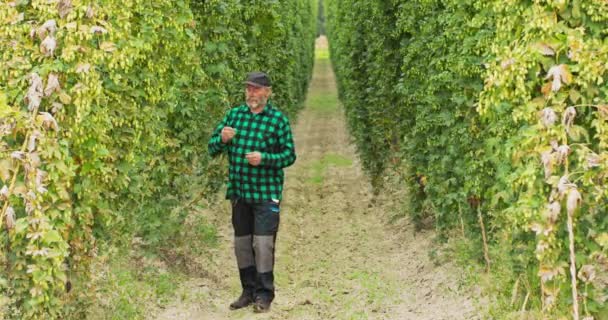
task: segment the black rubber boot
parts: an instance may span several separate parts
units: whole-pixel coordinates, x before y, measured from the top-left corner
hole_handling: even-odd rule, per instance
[[[252,299],[256,290],[257,276],[257,272],[255,266],[252,266],[239,270],[239,275],[243,292],[251,293]]]
[[[257,313],[265,313],[270,311],[271,300],[262,298],[261,297],[257,297],[254,306],[254,312]]]
[[[230,309],[233,310],[241,309],[250,305],[253,303],[253,298],[252,294],[247,292],[243,292],[239,298],[230,304]]]

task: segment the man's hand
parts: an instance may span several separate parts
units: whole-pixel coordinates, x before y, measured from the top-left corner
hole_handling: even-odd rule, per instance
[[[262,156],[260,152],[254,151],[255,152],[250,152],[245,155],[247,156],[245,156],[248,161],[250,165],[254,166],[258,166],[261,162],[262,158]]]
[[[221,133],[221,139],[222,143],[226,144],[227,143],[236,135],[236,131],[234,128],[226,126],[227,127],[222,128]]]

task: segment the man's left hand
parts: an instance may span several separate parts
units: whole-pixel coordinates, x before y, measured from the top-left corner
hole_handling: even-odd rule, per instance
[[[261,163],[262,157],[261,153],[256,151],[252,152],[250,152],[245,155],[246,159],[248,160],[249,164],[253,166],[257,166]]]

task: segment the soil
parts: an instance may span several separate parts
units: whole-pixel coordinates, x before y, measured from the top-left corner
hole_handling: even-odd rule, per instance
[[[254,314],[252,308],[232,311],[227,307],[240,293],[236,263],[233,253],[229,205],[223,200],[202,213],[219,228],[219,245],[197,260],[207,268],[199,277],[193,277],[185,283],[168,307],[151,317],[157,319],[427,319],[481,319],[477,293],[463,283],[462,274],[454,263],[447,261],[439,263],[428,254],[439,246],[433,241],[435,235],[432,231],[414,232],[414,227],[404,218],[396,222],[390,219],[400,207],[401,193],[384,192],[374,196],[368,179],[363,172],[346,125],[342,107],[338,102],[334,76],[328,59],[317,58],[306,106],[299,115],[293,128],[298,158],[295,164],[286,170],[286,186],[281,211],[281,223],[277,241],[275,273],[276,297],[270,312],[265,314]],[[318,49],[328,48],[326,39],[318,41]]]

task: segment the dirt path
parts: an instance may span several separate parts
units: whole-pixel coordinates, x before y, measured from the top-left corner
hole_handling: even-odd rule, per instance
[[[298,159],[295,165],[286,171],[286,189],[277,244],[276,267],[276,298],[269,314],[255,315],[250,308],[231,312],[227,306],[240,292],[235,260],[233,256],[229,209],[226,203],[219,201],[218,207],[207,212],[220,227],[220,247],[211,252],[212,257],[203,259],[210,277],[192,279],[181,289],[172,306],[164,310],[156,319],[431,319],[477,319],[474,303],[469,294],[459,292],[458,278],[460,274],[451,263],[436,267],[427,254],[433,248],[431,232],[414,234],[410,225],[388,225],[388,210],[395,210],[396,206],[386,200],[372,201],[371,189],[362,171],[353,146],[350,142],[343,115],[337,100],[335,83],[328,59],[318,58],[306,108],[300,115],[294,129]]]

